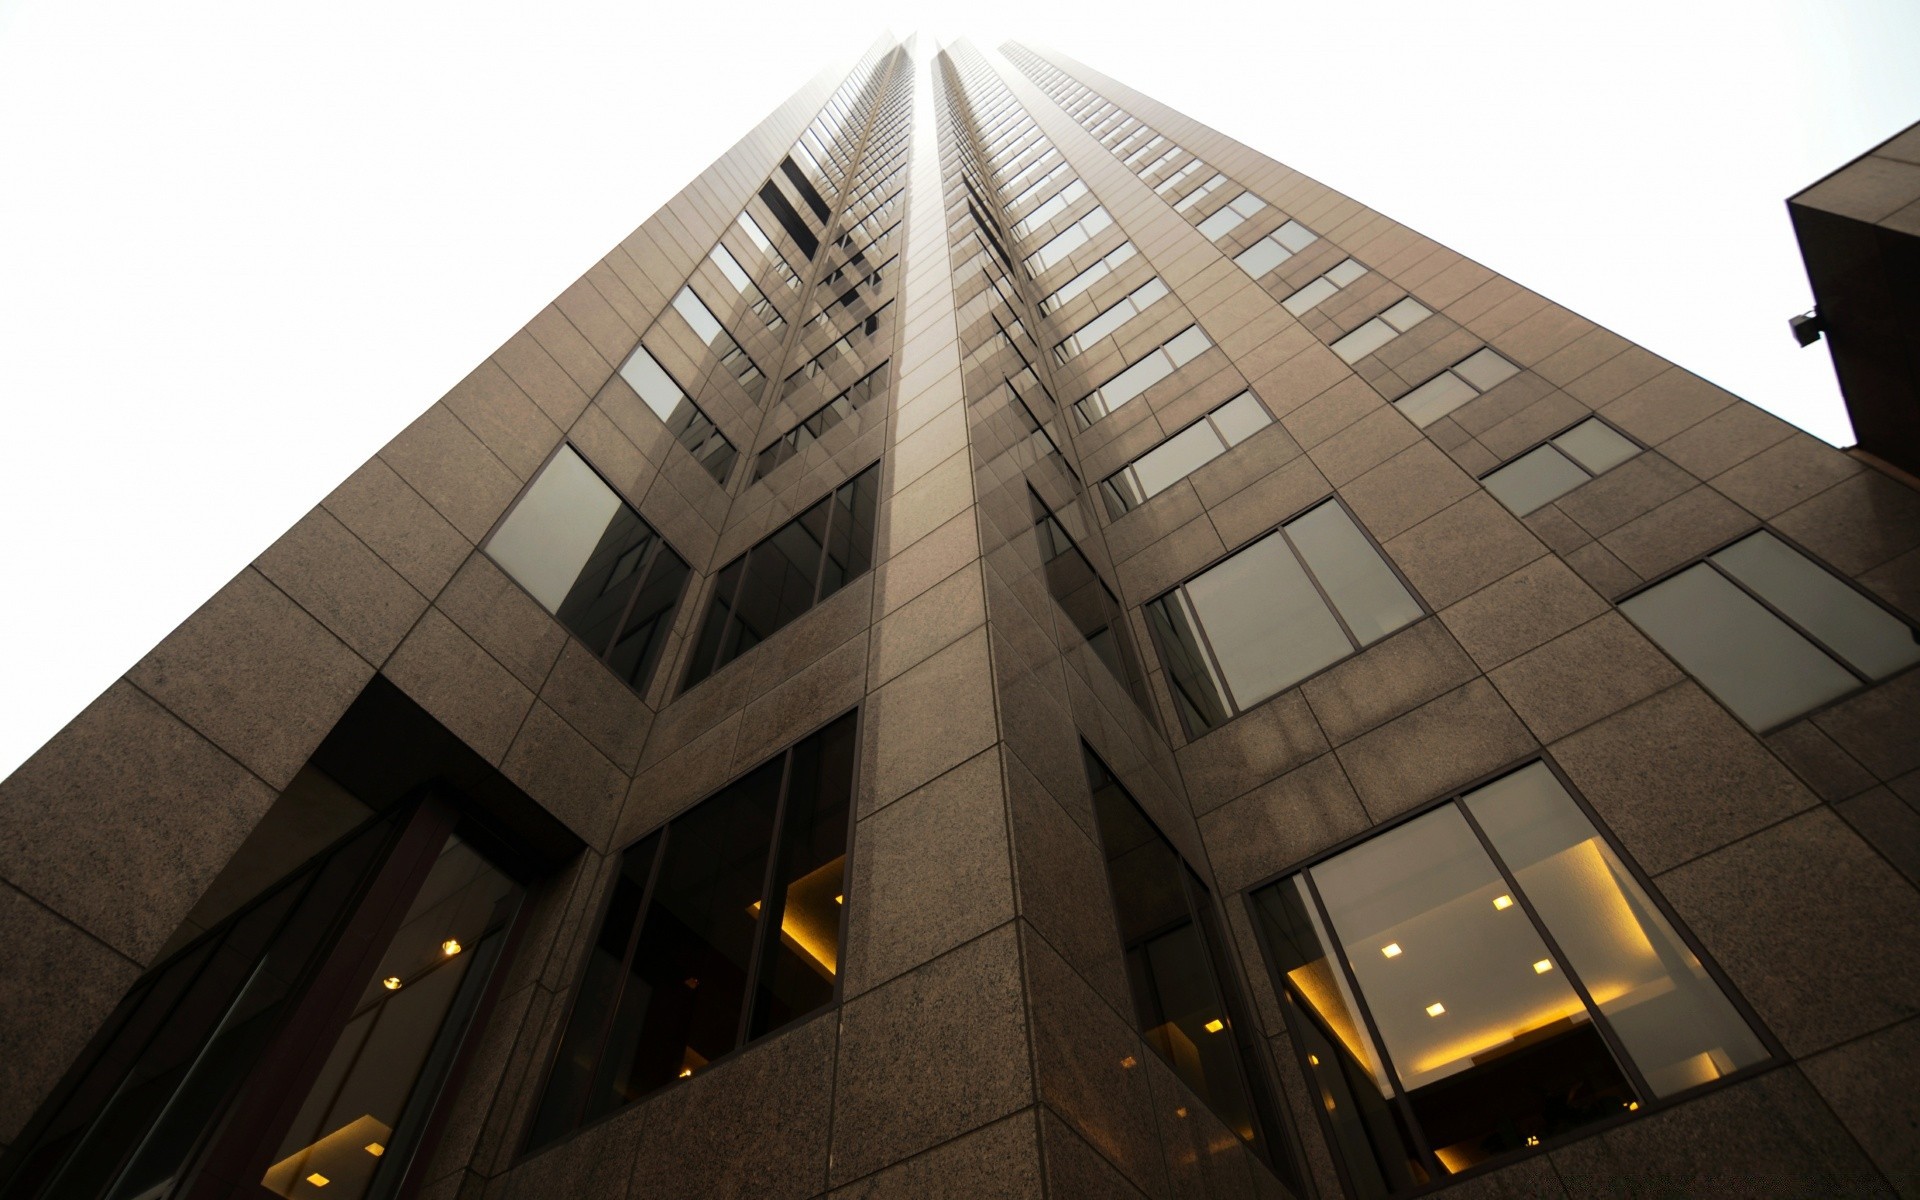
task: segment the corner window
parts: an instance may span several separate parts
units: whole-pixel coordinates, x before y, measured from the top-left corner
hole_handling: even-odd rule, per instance
[[[1097,571],[1043,500],[1029,488],[1029,495],[1047,588],[1063,613],[1095,654],[1130,694],[1141,711],[1152,720],[1153,709],[1145,687],[1144,673],[1125,619],[1125,609]]]
[[[1590,417],[1483,477],[1482,484],[1513,513],[1523,516],[1637,455],[1642,448],[1599,419]]]
[[[1545,764],[1537,762],[1250,894],[1252,905],[1290,1031],[1351,1192],[1362,1197],[1383,1197],[1438,1182],[1500,1157],[1554,1144],[1583,1128],[1768,1061],[1769,1051],[1637,878]]]
[[[877,463],[824,497],[719,572],[683,687],[692,687],[834,593],[871,567],[878,500],[879,472]]]
[[[1083,742],[1082,748],[1138,1026],[1145,1040],[1173,1072],[1232,1131],[1297,1190],[1298,1174],[1277,1121],[1271,1091],[1256,1047],[1258,1036],[1229,960],[1228,942],[1208,888],[1120,783]]]
[[[1381,313],[1331,344],[1330,348],[1346,362],[1352,363],[1378,350],[1431,315],[1431,311],[1410,296],[1399,301]]]
[[[787,460],[801,453],[830,430],[850,417],[875,396],[884,394],[888,379],[888,364],[884,362],[762,451],[756,458],[753,481],[758,482]]]
[[[544,1144],[587,1121],[701,1071],[727,1054],[829,1006],[836,1000],[844,929],[856,738],[851,712],[762,765],[627,849],[582,972],[529,1137],[531,1146]]]
[[[1250,391],[1244,391],[1103,481],[1101,490],[1112,516],[1116,518],[1166,489],[1272,422],[1272,418]]]
[[[1160,640],[1169,684],[1189,734],[1195,737],[1320,670],[1420,618],[1423,609],[1339,501],[1328,500],[1145,606],[1148,620]]]
[[[631,687],[643,688],[664,641],[689,573],[688,564],[569,446],[563,445],[484,544],[485,552]]]
[[[1253,278],[1259,279],[1317,240],[1317,235],[1297,221],[1290,219],[1279,228],[1236,256],[1234,261]]]
[[[666,425],[670,433],[718,483],[724,486],[737,456],[735,447],[679,386],[645,347],[638,347],[618,371],[621,377]]]
[[[744,389],[750,390],[764,378],[758,367],[700,297],[689,287],[683,287],[674,297],[671,306]]]
[[[1618,609],[1750,727],[1762,732],[1920,662],[1920,636],[1911,626],[1763,529],[1619,602]]]
[[[1519,373],[1519,368],[1491,349],[1484,347],[1394,401],[1394,405],[1418,427],[1424,428],[1495,386]]]

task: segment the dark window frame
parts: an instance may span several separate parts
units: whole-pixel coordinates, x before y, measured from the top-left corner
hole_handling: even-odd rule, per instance
[[[1146,506],[1172,486],[1124,509],[1119,513],[1113,513],[1114,500],[1107,491],[1112,481],[1142,460],[1197,425],[1210,422],[1212,415],[1244,395],[1251,396],[1256,404],[1267,417],[1267,425],[1233,445],[1226,445],[1220,454],[1181,476],[1175,483],[1183,481],[1199,470],[1223,457],[1279,421],[1251,385],[1246,385],[1228,398],[1164,436],[1147,449],[1135,455],[1098,482],[1103,507],[1108,511],[1110,526],[1128,514]]]
[[[1462,803],[1471,793],[1536,763],[1544,765],[1648,899],[1767,1051],[1769,1058],[1663,1098],[1652,1097],[1639,1101],[1639,1108],[1592,1122],[1548,1145],[1526,1146],[1500,1154],[1456,1174],[1438,1174],[1431,1183],[1391,1194],[1394,1200],[1427,1195],[1683,1104],[1790,1064],[1792,1059],[1773,1031],[1759,1016],[1551,754],[1543,748],[1428,799],[1399,814],[1304,857],[1247,885],[1238,892],[1270,982],[1286,1016],[1291,1003],[1288,990],[1274,965],[1277,959],[1255,905],[1254,894],[1450,805],[1458,806],[1494,865],[1558,962],[1566,963],[1553,936],[1486,837]],[[1343,1187],[1349,1195],[1356,1193],[1327,1115],[1319,1104],[1311,1104]],[[1294,1049],[1299,1076],[1311,1089],[1313,1076],[1306,1047],[1290,1028],[1280,1036]],[[1595,1025],[1637,1087],[1642,1081],[1630,1057],[1620,1053],[1608,1023]],[[1367,1035],[1386,1054],[1370,1016],[1364,1016],[1366,999],[1355,985],[1354,997]],[[1406,1094],[1397,1079],[1391,1105],[1405,1106]]]
[[[1597,421],[1608,429],[1617,434],[1637,448],[1636,454],[1598,474],[1588,471],[1584,465],[1567,452],[1555,449],[1575,465],[1588,474],[1587,483],[1624,466],[1653,448],[1605,418],[1598,411],[1592,411],[1562,428],[1515,453],[1475,477],[1476,481],[1484,488],[1487,478],[1515,464],[1521,459],[1550,444],[1555,439],[1590,421]],[[1544,502],[1526,515],[1531,514],[1584,486],[1582,483],[1550,500]],[[1516,515],[1518,519],[1524,520],[1524,516]],[[1492,347],[1482,347],[1488,349]]]

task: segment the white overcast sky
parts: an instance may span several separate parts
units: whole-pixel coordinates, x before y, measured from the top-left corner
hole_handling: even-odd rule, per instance
[[[1617,0],[1577,6],[1542,3],[1129,3],[1042,5],[1031,0],[637,3],[354,2],[0,0],[0,776],[4,776],[337,483],[806,79],[889,29],[961,32],[988,46],[1012,35],[1052,45],[1314,176],[1840,445],[1851,440],[1824,349],[1796,350],[1784,322],[1810,304],[1783,198],[1920,117],[1920,4],[1913,0]]]

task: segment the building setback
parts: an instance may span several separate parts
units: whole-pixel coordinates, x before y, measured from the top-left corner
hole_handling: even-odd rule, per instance
[[[1054,51],[882,42],[805,86],[348,479],[0,786],[0,1197],[1389,1196],[1447,1188],[1464,1195],[1920,1195],[1920,892],[1919,496],[1900,482],[1436,243]]]

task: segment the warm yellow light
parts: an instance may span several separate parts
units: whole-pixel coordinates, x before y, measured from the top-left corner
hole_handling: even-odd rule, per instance
[[[319,1173],[315,1172],[305,1177],[306,1181],[316,1187],[324,1187],[330,1182],[329,1178]]]
[[[1390,943],[1382,948],[1382,953],[1384,957],[1391,958],[1399,956],[1402,952],[1401,946],[1397,943]]]
[[[1553,965],[1550,959],[1543,959],[1537,961],[1532,964],[1533,969],[1536,974],[1543,974],[1549,972]]]
[[[1204,1027],[1207,1032],[1212,1033],[1218,1033],[1224,1029],[1224,1022],[1216,1018],[1205,1023]]]
[[[1498,910],[1504,910],[1512,906],[1514,902],[1510,895],[1503,894],[1493,900],[1493,906]]]
[[[1183,1106],[1176,1108],[1175,1112],[1177,1117],[1184,1118],[1188,1116],[1188,1109]]]
[[[1120,1063],[1123,1069],[1133,1069],[1137,1064],[1137,1059],[1130,1055],[1123,1058]]]
[[[683,1067],[679,1073],[679,1078],[687,1078],[692,1076],[693,1072],[692,1067]]]
[[[1444,1014],[1447,1011],[1442,1003],[1436,1002],[1426,1007],[1427,1014],[1431,1017],[1437,1017]]]
[[[1309,1054],[1308,1058],[1310,1065],[1317,1067],[1320,1065],[1317,1055]]]
[[[1636,1100],[1628,1103],[1626,1107],[1630,1111],[1637,1111],[1640,1106]]]
[[[844,904],[844,894],[834,896],[836,904]]]
[[[454,938],[450,938],[441,943],[441,948],[444,954],[449,957],[460,954],[463,948],[460,942]]]
[[[366,1145],[364,1148],[371,1156],[379,1157],[383,1155],[386,1149],[384,1145],[378,1142],[374,1142]]]
[[[389,991],[399,990],[402,986],[402,980],[396,976],[389,976],[382,981],[383,986]]]
[[[1540,1145],[1540,1140],[1537,1135],[1529,1135],[1526,1140],[1526,1144],[1531,1147]]]

